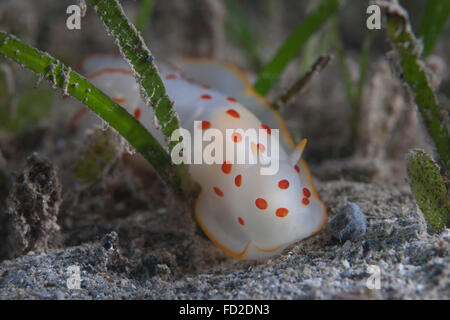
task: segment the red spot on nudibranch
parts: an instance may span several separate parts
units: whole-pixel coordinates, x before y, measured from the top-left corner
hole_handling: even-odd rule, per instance
[[[129,151],[125,151],[122,153],[122,157],[126,159],[129,158],[131,158],[133,155],[135,151],[135,148],[132,147]]]
[[[238,217],[238,222],[242,225],[244,226],[245,224],[244,220],[240,217]]]
[[[288,189],[289,187],[289,181],[285,179],[281,180],[280,180],[278,184],[279,188],[282,189]]]
[[[233,133],[231,136],[233,142],[237,143],[242,141],[242,136],[238,133]]]
[[[235,110],[233,109],[229,109],[225,112],[229,115],[234,118],[240,118],[240,114]]]
[[[170,74],[166,76],[165,79],[168,80],[172,80],[177,78],[178,77],[174,74]]]
[[[138,108],[134,111],[134,116],[138,121],[140,118],[141,114],[141,110],[142,109]]]
[[[271,130],[270,127],[265,124],[261,124],[261,127],[266,130],[267,134],[269,135],[271,134]]]
[[[224,195],[224,194],[221,189],[217,187],[213,187],[214,191],[218,196],[223,197]]]
[[[230,102],[236,103],[237,101],[235,98],[231,97],[227,97],[226,100]]]
[[[211,127],[211,123],[209,121],[203,120],[198,126],[199,129],[206,130],[210,128]]]
[[[255,201],[256,208],[257,207],[262,210],[263,210],[267,209],[268,206],[267,201],[261,198],[257,198]]]
[[[302,202],[306,207],[308,205],[310,201],[309,200],[308,198],[304,198],[303,197]]]
[[[303,188],[303,195],[307,198],[309,198],[311,195],[311,193],[309,189],[305,188]]]
[[[299,172],[300,174],[300,168],[296,165],[295,164],[294,168],[298,174]]]
[[[129,158],[133,155],[130,153],[125,151],[125,152],[122,153],[122,157],[125,158]]]
[[[202,85],[200,86],[204,89],[210,89],[211,87],[207,85]]]
[[[203,94],[202,96],[201,94],[201,99],[208,100],[212,99],[212,97],[211,96],[207,94]]]
[[[264,153],[265,149],[265,146],[262,144],[258,143],[257,146],[257,147],[261,153]]]
[[[231,172],[232,168],[232,164],[228,162],[224,162],[222,166],[222,170],[225,174],[229,174]]]
[[[238,187],[240,187],[242,183],[242,174],[241,176],[240,174],[236,176],[235,179],[235,185]]]
[[[276,211],[276,216],[281,218],[287,216],[289,212],[289,210],[285,208],[278,208]]]

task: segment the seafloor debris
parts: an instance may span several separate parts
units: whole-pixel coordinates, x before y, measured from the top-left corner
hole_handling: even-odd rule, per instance
[[[366,218],[357,204],[351,203],[346,206],[340,209],[338,213],[334,218],[330,220],[327,227],[329,231],[329,235],[331,239],[343,243],[348,240],[356,239],[365,235],[366,234],[367,224]]]
[[[98,252],[96,256],[103,260],[106,269],[119,272],[126,270],[126,262],[121,255],[119,249],[119,238],[118,234],[114,231],[104,235],[100,242],[102,244],[97,248]]]
[[[50,242],[55,239],[55,236],[60,229],[57,223],[57,218],[61,201],[61,186],[58,178],[56,169],[49,161],[44,159],[34,152],[27,160],[25,168],[23,172],[17,176],[7,200],[7,228],[8,256],[16,256],[31,251],[41,252],[46,250]]]

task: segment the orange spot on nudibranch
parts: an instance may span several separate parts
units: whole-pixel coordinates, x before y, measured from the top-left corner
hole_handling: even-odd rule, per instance
[[[309,189],[305,188],[303,188],[303,195],[307,198],[309,198],[311,195],[311,193]]]
[[[251,142],[251,149],[254,154],[257,154],[258,152],[258,151],[262,153],[264,153],[265,149],[264,145],[262,144],[258,144],[256,145],[255,143]]]
[[[226,100],[230,102],[236,103],[237,101],[235,98],[231,97],[227,97]]]
[[[296,165],[295,164],[294,168],[298,174],[299,172],[300,174],[300,168]]]
[[[141,110],[142,109],[138,108],[134,111],[134,116],[138,121],[140,118],[141,114]]]
[[[242,141],[242,136],[238,133],[233,133],[231,136],[233,142],[237,143]]]
[[[120,73],[126,75],[133,75],[132,71],[127,69],[115,68],[104,68],[87,76],[87,79],[91,79],[90,80],[100,76],[106,73]]]
[[[265,124],[261,124],[261,127],[266,130],[267,134],[269,135],[271,134],[271,130],[270,127]]]
[[[261,198],[257,198],[255,201],[256,208],[257,207],[262,210],[263,210],[267,209],[268,206],[267,201]]]
[[[304,198],[303,197],[302,202],[306,207],[308,205],[310,201],[309,200],[308,198]]]
[[[242,225],[244,226],[245,224],[244,220],[240,217],[238,217],[238,222]]]
[[[224,195],[224,194],[221,189],[217,187],[213,187],[214,191],[218,196],[223,197]]]
[[[240,118],[240,114],[235,110],[233,109],[229,109],[225,112],[229,115],[234,118]]]
[[[212,99],[212,97],[211,96],[207,94],[203,94],[202,96],[201,94],[201,99],[208,100]]]
[[[238,187],[240,187],[242,183],[242,174],[241,176],[240,174],[236,176],[235,179],[235,185]]]
[[[172,80],[177,78],[178,77],[174,74],[170,74],[166,76],[165,79],[168,80]]]
[[[117,97],[113,97],[112,100],[119,104],[125,102],[126,100],[126,98],[120,97],[122,98]]]
[[[222,170],[225,174],[229,174],[231,172],[232,168],[232,164],[228,162],[224,162],[222,166]]]
[[[276,211],[276,216],[281,218],[287,216],[289,212],[289,210],[285,208],[278,208]]]
[[[278,184],[279,188],[282,189],[288,189],[289,187],[289,181],[285,179],[281,180],[280,180]]]
[[[209,121],[203,120],[198,126],[199,129],[206,130],[210,128],[211,127],[211,123]]]

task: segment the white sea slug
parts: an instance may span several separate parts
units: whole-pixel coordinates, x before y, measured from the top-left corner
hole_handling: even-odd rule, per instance
[[[199,183],[202,189],[195,206],[195,215],[199,224],[208,237],[227,254],[237,259],[258,259],[281,253],[285,247],[320,230],[328,222],[326,209],[316,190],[306,163],[300,157],[306,142],[305,138],[296,148],[281,117],[270,107],[265,99],[257,94],[245,74],[232,65],[207,59],[185,59],[175,67],[169,64],[157,63],[169,97],[174,101],[174,107],[180,118],[180,126],[192,132],[194,128],[194,120],[200,129],[216,128],[223,132],[224,138],[226,129],[261,129],[269,138],[274,128],[281,130],[279,150],[279,171],[273,175],[261,175],[261,164],[233,164],[226,161],[220,164],[190,164],[189,168],[192,178]],[[125,108],[137,119],[164,145],[164,137],[155,125],[153,109],[144,104],[134,77],[125,61],[118,55],[97,52],[80,61],[79,69],[93,83]],[[237,132],[228,138],[237,145],[249,146],[255,157],[263,157],[275,146],[263,145],[257,140],[245,139]]]

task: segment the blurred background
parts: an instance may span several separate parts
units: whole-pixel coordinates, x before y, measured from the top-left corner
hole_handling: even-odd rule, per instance
[[[297,57],[290,63],[280,79],[268,94],[269,99],[274,99],[303,74],[321,54],[330,54],[333,58],[328,66],[298,95],[280,111],[297,141],[306,136],[309,141],[305,157],[311,165],[315,176],[322,180],[345,179],[369,182],[405,182],[405,155],[410,148],[422,148],[432,153],[431,145],[405,89],[393,71],[389,56],[391,48],[385,30],[367,30],[366,25],[368,1],[344,0],[337,12],[310,38]],[[154,0],[150,1],[124,0],[120,2],[129,17],[141,29],[148,46],[157,59],[172,60],[186,56],[212,57],[229,62],[256,76],[302,20],[318,7],[319,1],[275,0]],[[0,57],[0,151],[0,159],[14,168],[30,150],[38,150],[49,156],[62,153],[65,149],[54,149],[74,137],[67,133],[66,125],[82,105],[70,99],[61,100],[61,94],[43,83],[34,90],[36,77],[14,64]],[[82,56],[93,51],[116,51],[115,45],[89,4],[81,23],[81,30],[66,29],[67,6],[79,3],[74,0],[1,0],[0,5],[0,28],[17,36],[29,44],[48,52],[74,68]],[[444,30],[426,61],[441,103],[448,111],[450,91],[448,68],[450,48],[450,23]],[[400,2],[408,10],[415,33],[419,34],[426,0],[409,0]]]

